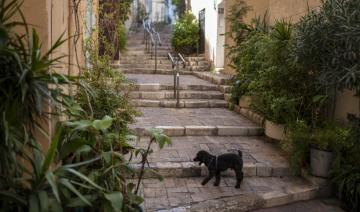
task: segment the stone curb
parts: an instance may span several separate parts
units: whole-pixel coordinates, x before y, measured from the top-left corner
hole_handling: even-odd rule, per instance
[[[156,126],[155,128],[163,129],[165,134],[169,136],[259,136],[263,135],[263,128],[256,126]],[[141,136],[146,136],[146,128],[130,128],[130,131],[136,135]]]

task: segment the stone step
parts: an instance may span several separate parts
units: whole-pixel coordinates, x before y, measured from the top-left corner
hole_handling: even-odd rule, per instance
[[[140,44],[142,45],[133,45],[126,47],[126,52],[137,51],[145,51],[145,44]],[[166,45],[160,45],[162,46],[158,46],[157,49],[160,50],[164,50],[171,51],[171,47]]]
[[[144,179],[141,184],[140,192],[144,199],[144,210],[149,211],[240,211],[238,212],[283,205],[299,201],[312,199],[319,196],[319,187],[305,180],[295,177],[286,177],[282,178],[274,177],[245,177],[239,189],[234,188],[235,182],[235,178],[222,178],[218,187],[213,186],[211,180],[206,186],[201,185],[203,178],[196,177],[192,178],[166,178],[161,182],[156,179]]]
[[[169,90],[173,91],[174,87],[171,83],[170,81],[169,84],[149,83],[138,83],[130,78],[129,81],[136,83],[133,88],[134,91],[152,91]],[[195,85],[189,84],[191,85],[179,85],[179,90],[185,90],[204,91],[218,91],[219,89],[219,87],[215,85]]]
[[[218,91],[203,91],[181,90],[183,91],[179,91],[179,98],[182,99],[204,99],[223,100],[224,98],[224,94]],[[163,90],[159,91],[134,91],[130,93],[130,98],[135,99],[150,99],[154,100],[165,99],[174,99],[174,92],[172,91],[166,90]]]
[[[173,90],[174,80],[173,75],[148,74],[125,74],[125,77],[131,82],[135,83],[134,90],[146,91],[170,90]],[[199,78],[195,76],[189,75],[180,75],[180,82],[179,86],[180,90],[195,90],[210,91],[214,91],[219,90],[219,86],[208,82]]]
[[[169,136],[259,136],[263,135],[263,128],[255,126],[247,126],[213,125],[188,125],[184,126],[180,125],[164,126],[159,125],[155,126],[151,126],[147,127],[143,126],[137,127],[130,127],[130,132],[138,136],[145,136],[147,135],[146,131],[151,128],[155,127],[158,128],[163,129],[165,134]]]
[[[155,59],[123,59],[118,63],[114,63],[113,66],[130,65],[140,65],[145,66],[151,64],[151,65],[155,64]],[[158,59],[157,61],[158,65],[160,64],[169,65],[171,68],[171,64],[172,64],[170,60],[163,58],[165,59]]]
[[[230,83],[232,75],[217,74],[208,72],[194,72],[194,75],[200,78],[208,81],[218,85],[226,85]]]
[[[116,69],[116,70],[121,72],[124,74],[154,74],[169,75],[173,75],[173,73],[174,73],[172,69],[157,69],[157,71],[155,71],[155,67],[150,67],[146,68],[128,68]],[[179,73],[181,74],[179,75],[192,75],[193,72],[185,70],[181,70]]]
[[[117,68],[135,68],[141,68],[150,66],[153,67],[155,66],[155,60],[152,61],[152,63],[141,63],[143,62],[135,63],[119,64],[118,63]],[[157,68],[162,69],[172,69],[171,61],[170,63],[168,60],[166,64],[165,64],[158,61],[157,66]]]
[[[228,102],[223,100],[205,100],[189,99],[183,100],[185,99],[180,99],[179,104],[179,108],[228,108]],[[131,102],[132,102],[134,106],[141,107],[159,107],[170,108],[174,108],[178,107],[176,105],[177,101],[175,100],[162,100],[142,99],[132,99]]]
[[[130,56],[135,55],[142,56],[150,54],[151,53],[144,50],[134,50],[130,51],[127,51],[121,55]],[[162,56],[167,56],[167,55],[170,51],[166,49],[167,50],[163,50],[159,49],[157,52],[157,55]]]
[[[167,108],[145,107],[139,107],[138,110],[142,113],[142,117],[136,117],[135,122],[129,126],[132,131],[138,135],[144,135],[147,128],[158,127],[164,129],[165,133],[170,136],[183,136],[187,135],[202,136],[257,136],[263,134],[263,129],[236,112],[230,111],[224,108]]]
[[[245,176],[278,177],[282,177],[291,175],[288,162],[287,155],[275,144],[262,137],[251,137],[235,136],[231,137],[221,136],[207,136],[201,137],[185,136],[183,137],[171,137],[172,143],[160,150],[157,145],[152,145],[153,152],[148,159],[150,167],[158,171],[158,173],[165,177],[194,177],[205,176],[207,173],[207,169],[204,165],[200,166],[198,163],[193,161],[198,151],[203,150],[207,151],[213,155],[219,155],[231,152],[238,154],[236,150],[241,150],[244,164],[243,169]],[[149,137],[142,137],[137,141],[129,141],[130,144],[138,148],[144,148],[148,145]],[[133,167],[138,168],[140,165],[141,157],[133,157],[132,162]],[[221,173],[225,176],[235,176],[232,170]],[[147,172],[145,178],[155,178],[156,176],[151,172]]]
[[[219,85],[219,89],[221,92],[227,94],[225,93],[230,93],[232,88],[232,86],[226,85]]]
[[[120,58],[121,61],[126,60],[140,60],[138,61],[147,60],[154,60],[154,55],[152,58],[150,53],[149,53],[145,55],[121,55]],[[160,60],[169,60],[167,55],[158,55],[157,59]]]

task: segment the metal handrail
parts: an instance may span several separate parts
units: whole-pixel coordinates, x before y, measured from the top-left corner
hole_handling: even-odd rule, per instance
[[[180,71],[179,67],[179,63],[180,61],[183,65],[183,68],[187,67],[186,66],[186,62],[182,55],[179,53],[176,55],[178,56],[177,59],[174,58],[171,53],[168,53],[168,57],[170,60],[172,64],[173,73],[174,79],[174,100],[176,97],[176,107],[178,108],[180,105],[180,96],[179,91],[180,79],[180,75],[179,71]]]
[[[162,45],[160,37],[160,34],[157,32],[149,21],[143,20],[144,35],[144,39],[145,47],[146,51],[150,52],[151,60],[153,57],[153,53],[155,57],[155,74],[157,71],[157,48]],[[154,37],[154,36],[156,36],[155,40]],[[147,40],[151,39],[150,40],[150,41]]]

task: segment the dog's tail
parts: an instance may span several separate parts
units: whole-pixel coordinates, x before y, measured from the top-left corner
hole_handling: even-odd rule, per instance
[[[238,152],[238,153],[240,157],[242,157],[242,153],[239,149]]]

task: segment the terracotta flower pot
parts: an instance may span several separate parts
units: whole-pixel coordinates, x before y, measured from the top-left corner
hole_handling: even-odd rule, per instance
[[[281,141],[288,140],[285,131],[285,125],[283,124],[277,124],[268,120],[265,120],[265,135],[270,138]]]

